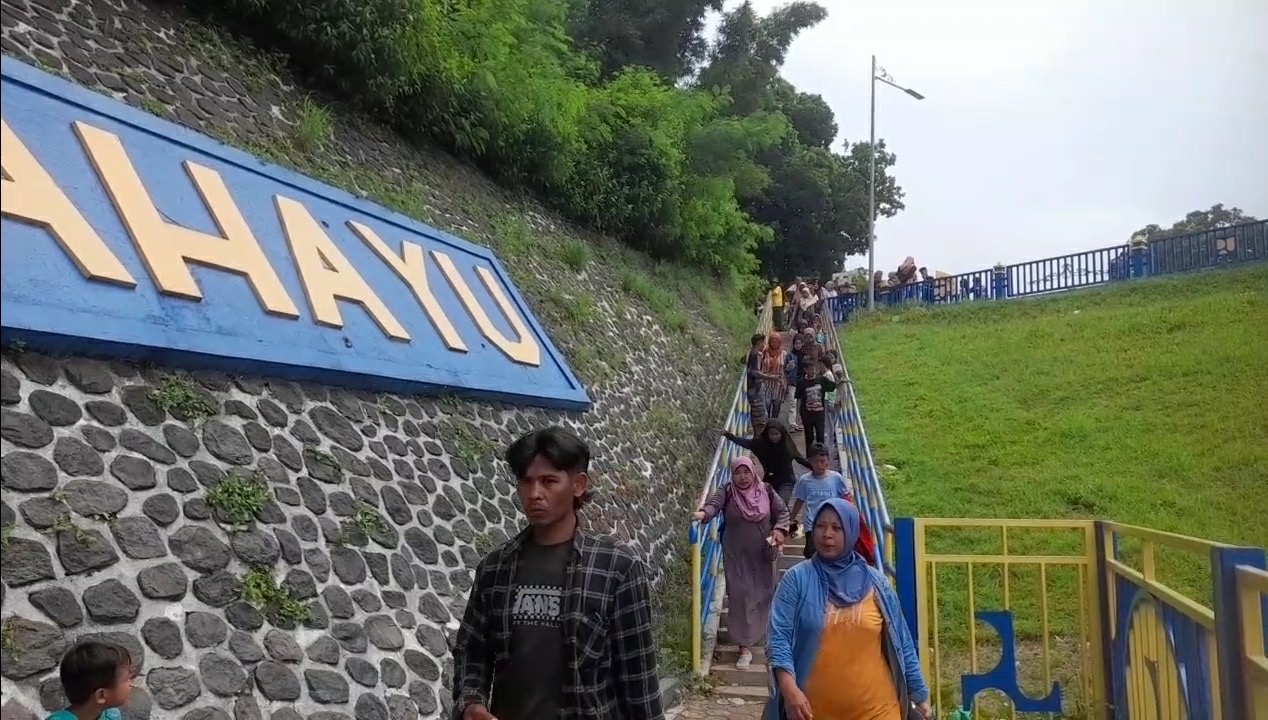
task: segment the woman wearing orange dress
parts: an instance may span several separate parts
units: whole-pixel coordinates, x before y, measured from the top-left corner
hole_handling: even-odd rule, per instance
[[[854,549],[863,525],[857,509],[845,499],[829,499],[818,512],[812,530],[816,555],[788,570],[777,587],[767,635],[768,662],[773,674],[773,692],[765,714],[765,720],[903,720],[931,717],[930,692],[923,677],[915,647],[895,592],[882,572],[870,566]]]

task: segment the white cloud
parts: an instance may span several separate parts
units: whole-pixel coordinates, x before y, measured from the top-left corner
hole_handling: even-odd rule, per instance
[[[878,87],[878,133],[900,157],[895,174],[908,193],[906,212],[878,224],[878,267],[889,269],[909,254],[925,265],[952,272],[1115,244],[1146,223],[1170,223],[1189,211],[1221,201],[1262,217],[1268,214],[1268,42],[1268,3],[1263,0],[994,0],[828,0],[829,19],[797,40],[785,66],[784,74],[802,90],[822,94],[835,111],[844,139],[866,139],[868,131],[868,66],[873,53],[896,80],[928,96],[920,103],[890,88]],[[759,0],[753,4],[763,13],[784,3]]]

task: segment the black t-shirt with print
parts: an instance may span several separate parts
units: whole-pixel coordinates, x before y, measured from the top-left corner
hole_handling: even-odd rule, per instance
[[[538,545],[530,540],[524,544],[517,566],[511,613],[511,656],[505,667],[499,668],[495,678],[491,713],[500,720],[558,720],[566,666],[562,623],[567,568],[573,545],[571,541],[551,546]]]
[[[825,408],[824,402],[825,394],[836,388],[836,383],[831,379],[823,375],[808,379],[803,377],[798,380],[795,396],[800,402],[800,409],[810,413],[824,412]]]

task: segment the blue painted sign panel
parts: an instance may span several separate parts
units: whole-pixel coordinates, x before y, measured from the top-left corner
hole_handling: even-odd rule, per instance
[[[586,392],[489,251],[65,81],[4,56],[2,94],[2,268],[3,338],[46,350],[150,359],[187,366],[256,373],[391,392],[451,391],[513,402],[579,409],[590,406]]]

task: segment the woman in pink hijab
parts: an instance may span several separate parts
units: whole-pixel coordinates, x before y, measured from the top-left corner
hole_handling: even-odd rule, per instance
[[[728,607],[727,630],[731,643],[738,645],[737,669],[745,669],[752,663],[752,648],[764,642],[776,580],[775,562],[781,551],[789,529],[790,517],[786,505],[770,485],[762,481],[752,459],[742,455],[732,462],[730,483],[714,493],[694,515],[696,521],[705,522],[722,512],[724,520],[722,543]]]

